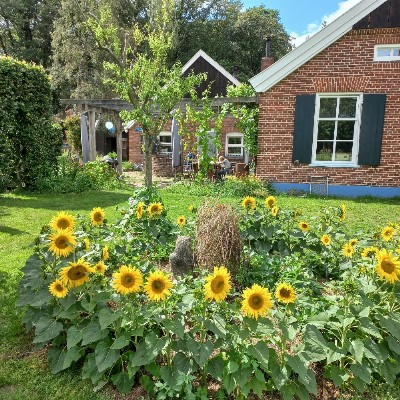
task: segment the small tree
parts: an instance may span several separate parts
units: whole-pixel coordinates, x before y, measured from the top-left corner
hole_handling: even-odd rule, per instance
[[[204,79],[203,75],[190,75],[186,77],[182,76],[180,64],[175,64],[169,69],[167,65],[167,56],[172,47],[173,39],[173,22],[171,18],[174,7],[174,0],[162,0],[158,3],[152,3],[152,8],[148,11],[151,17],[149,23],[142,29],[136,24],[129,30],[121,29],[112,19],[110,8],[104,8],[99,18],[91,17],[88,24],[93,33],[99,46],[109,54],[111,60],[103,64],[108,74],[106,81],[111,84],[120,97],[132,104],[133,109],[129,111],[123,111],[120,115],[125,120],[133,120],[142,128],[143,136],[144,165],[145,173],[145,187],[152,187],[152,150],[158,135],[171,116],[171,112],[187,93],[191,92]]]

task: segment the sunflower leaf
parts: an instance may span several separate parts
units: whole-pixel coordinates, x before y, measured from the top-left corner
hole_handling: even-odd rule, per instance
[[[83,330],[82,345],[86,345],[100,340],[107,336],[108,334],[108,330],[102,330],[99,323],[96,321],[91,321]]]
[[[46,342],[58,336],[62,332],[63,328],[63,324],[57,321],[46,316],[42,316],[35,325],[36,330],[35,331],[35,337],[32,343],[39,343]]]
[[[77,346],[76,346],[67,350],[65,356],[63,365],[63,369],[69,368],[72,363],[77,361],[82,357],[84,353],[84,349]]]
[[[52,373],[52,374],[56,374],[64,369],[64,363],[66,352],[56,348],[50,348],[47,355],[49,367]]]
[[[81,341],[83,337],[83,333],[81,329],[80,331],[76,326],[72,326],[68,329],[67,334],[67,349],[69,349],[76,345]]]
[[[212,332],[218,337],[226,338],[226,326],[225,322],[222,317],[221,317],[217,315],[211,319],[206,319],[205,322],[205,327]]]
[[[95,351],[95,359],[97,368],[100,373],[111,367],[117,362],[120,356],[120,351],[116,350],[110,348],[110,343],[107,341],[102,341],[97,344]]]
[[[135,377],[129,377],[129,376],[128,372],[124,371],[122,371],[117,374],[114,375],[110,378],[113,383],[117,388],[120,393],[124,394],[128,394],[131,390],[133,386]]]
[[[224,362],[221,356],[219,355],[209,360],[206,367],[208,373],[215,379],[219,380],[222,376],[222,372],[224,368]]]
[[[268,371],[268,370],[269,349],[266,343],[262,341],[258,341],[255,345],[251,346],[249,346],[248,350],[250,355],[251,355],[260,363],[264,370]]]
[[[120,313],[111,311],[109,308],[104,308],[99,311],[98,316],[101,330],[102,329],[104,329],[111,325],[114,322],[120,317]]]

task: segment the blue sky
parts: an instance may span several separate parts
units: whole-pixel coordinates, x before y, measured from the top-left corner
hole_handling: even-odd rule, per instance
[[[296,46],[302,43],[306,37],[315,33],[320,29],[324,20],[328,23],[332,21],[345,12],[361,0],[242,0],[244,7],[248,8],[253,6],[264,5],[268,8],[277,9],[280,13],[281,21],[286,30],[294,39],[293,41]]]

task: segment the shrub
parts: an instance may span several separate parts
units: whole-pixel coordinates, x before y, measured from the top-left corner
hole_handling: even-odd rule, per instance
[[[66,130],[66,134],[67,140],[72,150],[79,155],[83,154],[82,153],[81,134],[81,120],[79,116],[75,115],[67,116],[63,122],[63,125]]]

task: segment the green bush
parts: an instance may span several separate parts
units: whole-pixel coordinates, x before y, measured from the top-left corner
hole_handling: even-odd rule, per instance
[[[80,155],[82,154],[81,135],[81,121],[79,116],[75,115],[67,116],[63,122],[63,125],[66,130],[66,134],[67,140],[73,151]]]
[[[7,159],[5,163],[0,163],[0,190],[11,185],[17,185],[35,188],[42,179],[50,175],[57,168],[57,156],[61,153],[62,137],[60,126],[52,126],[52,96],[49,79],[41,67],[14,60],[8,57],[0,57],[0,138],[0,154]]]

